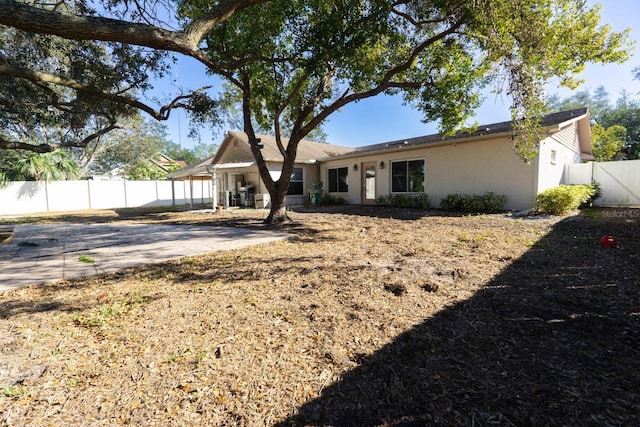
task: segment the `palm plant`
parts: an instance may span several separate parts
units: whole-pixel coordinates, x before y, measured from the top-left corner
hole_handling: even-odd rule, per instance
[[[24,180],[49,181],[71,179],[79,177],[80,173],[80,169],[71,157],[69,152],[60,150],[44,153],[27,152],[17,163],[17,168]]]

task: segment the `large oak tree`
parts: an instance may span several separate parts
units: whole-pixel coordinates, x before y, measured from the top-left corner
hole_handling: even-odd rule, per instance
[[[330,115],[349,103],[381,94],[402,94],[408,103],[423,111],[425,121],[439,120],[442,130],[448,133],[469,118],[480,102],[480,90],[491,82],[511,96],[516,150],[526,160],[535,155],[537,118],[545,109],[543,87],[549,80],[557,77],[562,85],[576,86],[575,74],[588,62],[622,61],[628,57],[627,33],[616,33],[600,22],[599,8],[587,8],[583,0],[233,0],[167,2],[163,19],[149,3],[112,0],[93,8],[79,2],[63,10],[53,10],[49,3],[0,0],[0,24],[25,32],[50,35],[78,41],[116,42],[123,46],[140,46],[156,52],[173,52],[197,58],[209,72],[226,80],[228,91],[220,100],[240,97],[244,128],[263,180],[271,196],[272,206],[268,221],[286,220],[285,198],[299,142]],[[138,101],[130,91],[115,92],[62,76],[56,68],[31,75],[29,69],[12,69],[15,58],[0,58],[0,74],[43,84],[57,84],[107,101],[143,110],[161,120],[175,104],[157,110]],[[283,157],[282,176],[275,181],[268,172],[255,136],[255,126],[272,129]],[[194,104],[203,113],[225,104],[200,101]],[[11,141],[0,141],[6,147]]]

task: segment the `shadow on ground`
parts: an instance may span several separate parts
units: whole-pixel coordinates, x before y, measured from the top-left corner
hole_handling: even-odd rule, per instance
[[[444,310],[382,348],[332,385],[324,389],[320,397],[300,406],[296,414],[281,422],[280,426],[324,425],[343,426],[395,425],[400,426],[438,425],[640,425],[640,269],[639,219],[587,219],[558,222],[553,231],[497,276],[472,298]],[[600,247],[599,237],[606,234],[617,236],[620,246],[614,250]]]
[[[374,218],[390,218],[404,220],[414,220],[425,217],[432,216],[461,216],[461,214],[451,213],[444,211],[407,208],[400,208],[378,205],[333,205],[331,206],[300,206],[293,208],[296,212],[303,213],[318,213],[339,214],[363,216]]]

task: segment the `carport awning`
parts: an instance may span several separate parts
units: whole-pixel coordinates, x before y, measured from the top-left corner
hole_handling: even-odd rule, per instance
[[[244,168],[252,166],[256,164],[256,162],[238,162],[236,163],[223,163],[211,165],[211,164],[201,165],[183,170],[179,170],[171,173],[168,176],[172,178],[186,178],[190,176],[211,176],[213,169],[217,170],[222,169],[235,169]]]
[[[239,163],[224,163],[212,165],[211,166],[216,169],[225,169],[244,168],[252,166],[253,166],[257,163],[255,162],[243,162]]]

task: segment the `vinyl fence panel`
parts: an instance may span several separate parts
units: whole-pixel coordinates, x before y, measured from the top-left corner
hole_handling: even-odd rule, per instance
[[[564,184],[589,184],[593,182],[598,182],[602,191],[602,196],[593,203],[597,206],[608,207],[623,207],[640,206],[640,160],[633,160],[629,161],[601,162],[592,162],[585,164],[566,165],[564,179]]]
[[[212,196],[211,181],[194,181],[191,185],[190,181],[101,181],[83,180],[81,181],[26,182],[11,182],[7,186],[0,188],[0,215],[16,215],[46,212],[152,206],[168,206],[174,204],[178,205],[191,203],[193,194],[193,203],[199,204],[211,202]]]
[[[0,214],[9,215],[15,215],[39,212],[47,212],[48,208],[46,186],[44,182],[11,182],[5,187],[0,188]]]

